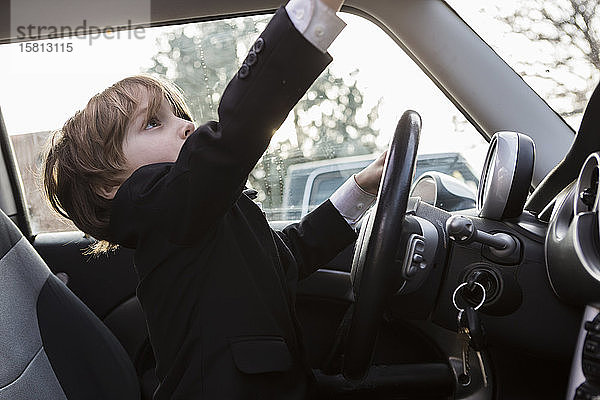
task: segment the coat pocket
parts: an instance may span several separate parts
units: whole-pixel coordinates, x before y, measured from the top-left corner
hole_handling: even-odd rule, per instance
[[[237,369],[246,374],[257,374],[271,372],[283,372],[291,369],[293,361],[289,350],[284,338],[277,336],[244,336],[229,339],[233,359]]]

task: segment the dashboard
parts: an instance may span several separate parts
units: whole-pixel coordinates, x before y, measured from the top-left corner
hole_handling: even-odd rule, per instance
[[[515,349],[547,359],[572,360],[567,399],[590,398],[600,393],[600,353],[600,152],[590,154],[581,168],[578,178],[559,193],[551,204],[538,216],[523,209],[529,192],[535,156],[535,146],[530,138],[518,132],[498,132],[492,138],[484,166],[474,207],[466,209],[446,209],[447,213],[442,222],[448,239],[444,272],[439,296],[431,315],[435,323],[449,330],[456,330],[456,308],[453,297],[459,285],[474,279],[486,289],[486,299],[479,312],[491,347],[498,349]],[[424,204],[414,207],[416,215],[431,215],[429,206],[440,207],[438,196],[448,196],[447,184],[442,184],[443,180],[429,176],[417,181],[411,192]],[[465,297],[463,303],[475,306],[478,300]]]

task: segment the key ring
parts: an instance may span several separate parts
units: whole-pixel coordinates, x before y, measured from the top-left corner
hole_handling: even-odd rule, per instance
[[[453,294],[452,299],[453,304],[458,311],[460,316],[464,310],[464,308],[460,308],[457,304],[456,300],[456,296],[459,290],[465,286],[468,285],[468,282],[463,282],[456,288]],[[484,303],[486,299],[486,291],[484,287],[481,283],[477,282],[474,282],[474,284],[480,287],[482,291],[482,298],[478,305],[474,307],[475,311],[479,309]]]

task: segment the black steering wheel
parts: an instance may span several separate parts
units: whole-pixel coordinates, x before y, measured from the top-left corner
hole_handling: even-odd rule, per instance
[[[346,340],[344,360],[342,370],[344,376],[351,381],[361,380],[367,374],[371,361],[377,335],[387,298],[404,283],[396,260],[404,260],[405,248],[399,247],[415,164],[418,144],[421,128],[421,119],[418,113],[408,110],[402,116],[397,125],[385,162],[380,187],[375,205],[367,220],[363,222],[354,253],[351,276],[355,298],[354,309]]]

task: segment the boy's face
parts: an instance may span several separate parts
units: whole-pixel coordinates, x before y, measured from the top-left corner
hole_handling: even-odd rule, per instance
[[[195,128],[192,122],[180,118],[174,115],[168,102],[164,98],[157,114],[147,118],[148,95],[144,90],[140,97],[140,102],[128,125],[123,146],[123,152],[126,160],[123,180],[127,179],[134,171],[143,166],[155,163],[176,161],[181,148],[187,137],[193,132]],[[102,195],[107,198],[113,198],[119,188],[117,186],[104,189]]]

